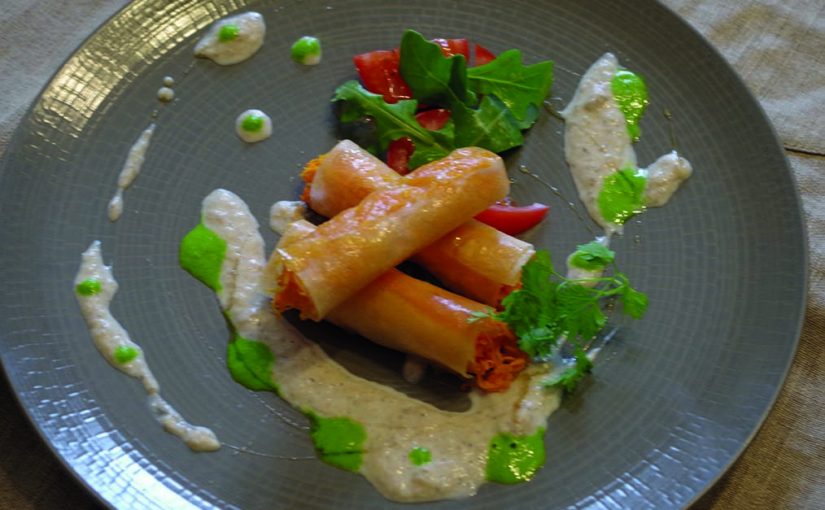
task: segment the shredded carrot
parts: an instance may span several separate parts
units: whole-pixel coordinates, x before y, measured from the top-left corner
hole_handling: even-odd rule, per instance
[[[300,285],[295,276],[291,271],[283,271],[278,278],[279,291],[276,293],[272,303],[273,308],[276,312],[281,313],[289,309],[297,309],[302,310],[301,318],[305,320],[303,310],[314,310],[314,305]]]
[[[476,342],[475,364],[469,371],[475,375],[477,387],[489,392],[496,392],[506,390],[521,370],[526,367],[529,359],[527,355],[518,348],[515,336],[501,323],[490,321],[491,325],[490,329],[480,334]]]
[[[318,168],[324,156],[325,155],[320,155],[307,163],[304,167],[300,175],[305,184],[303,191],[301,195],[300,199],[309,205],[311,186]]]

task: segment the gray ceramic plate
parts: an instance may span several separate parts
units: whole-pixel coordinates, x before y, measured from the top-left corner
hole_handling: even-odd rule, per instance
[[[191,421],[212,427],[224,442],[279,456],[313,456],[307,433],[288,426],[282,418],[304,419],[271,394],[253,394],[231,381],[223,364],[227,332],[212,295],[177,266],[178,240],[197,222],[201,198],[218,186],[241,195],[264,223],[271,202],[297,194],[296,172],[307,159],[330,148],[337,136],[328,100],[335,85],[353,77],[352,54],[396,45],[404,28],[413,27],[431,37],[467,37],[497,51],[520,47],[530,62],[552,57],[557,64],[553,95],[567,102],[581,73],[602,53],[610,50],[647,79],[652,101],[637,150],[642,165],[676,145],[694,163],[695,175],[666,208],[648,211],[616,244],[620,265],[652,299],[648,316],[639,323],[623,324],[601,359],[589,385],[551,418],[547,434],[548,464],[531,483],[520,486],[486,486],[472,500],[432,504],[438,508],[684,507],[711,485],[745,447],[774,401],[794,353],[803,312],[807,263],[802,219],[794,183],[772,129],[751,95],[715,51],[672,13],[650,0],[477,2],[427,1],[256,2],[246,7],[243,0],[199,4],[184,1],[138,0],[108,22],[60,69],[22,123],[2,165],[0,187],[3,293],[0,299],[3,366],[22,403],[47,442],[71,470],[106,503],[119,508],[238,507],[247,508],[393,508],[360,477],[312,460],[286,460],[223,449],[215,454],[195,454],[160,429],[147,410],[140,385],[110,368],[94,350],[74,300],[71,282],[84,248],[98,238],[122,286],[113,311],[143,346],[168,399]],[[269,28],[264,48],[251,60],[231,68],[193,60],[192,47],[203,27],[226,13],[249,8],[263,12]],[[559,187],[563,196],[576,197],[562,157],[561,122],[546,114],[529,134],[525,148],[508,155],[510,169],[522,163]],[[515,174],[515,198],[548,202],[554,207],[551,218],[529,238],[561,255],[589,238],[587,227],[561,199]],[[355,372],[401,387],[398,357],[321,327],[309,330],[330,353]],[[124,217],[112,225],[104,212],[126,152],[156,111],[158,126],[142,174],[127,193]],[[234,116],[249,107],[262,108],[274,117],[274,137],[254,147],[242,144],[233,133]],[[289,61],[289,44],[304,33],[321,37],[325,60],[317,67],[301,67]],[[445,406],[462,405],[448,381],[436,380],[411,392]],[[177,101],[161,106],[154,95],[165,75],[176,77]]]

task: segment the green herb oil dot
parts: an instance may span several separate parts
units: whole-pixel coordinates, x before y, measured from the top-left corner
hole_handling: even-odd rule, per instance
[[[426,448],[420,447],[416,447],[411,449],[408,456],[410,460],[414,465],[419,466],[426,464],[431,462],[431,452]]]
[[[124,364],[128,363],[133,360],[139,355],[139,351],[133,347],[129,346],[120,345],[116,347],[114,353],[114,357],[116,361],[120,364]]]
[[[321,44],[318,38],[307,36],[303,36],[294,43],[291,48],[291,57],[295,62],[306,65],[314,65],[319,63],[321,58]]]
[[[642,78],[638,75],[630,71],[622,69],[618,71],[612,79],[611,86],[614,97],[620,109],[625,116],[628,133],[632,141],[638,141],[640,134],[639,123],[643,113],[649,102],[646,86]]]
[[[233,40],[237,38],[240,32],[240,28],[236,25],[231,24],[227,24],[222,26],[219,30],[218,36],[220,41],[224,42],[228,42]]]
[[[597,204],[602,215],[606,221],[616,224],[623,224],[631,217],[644,211],[645,207],[644,200],[644,192],[647,181],[646,176],[633,168],[626,168],[613,173],[606,177],[597,198]]]
[[[257,115],[251,114],[244,117],[242,121],[241,126],[244,131],[251,132],[256,132],[261,130],[264,124],[264,117]]]
[[[188,233],[181,242],[179,253],[179,261],[183,268],[207,286],[216,291],[221,290],[220,275],[221,266],[225,256],[227,246],[225,241],[213,231],[201,223]]]
[[[76,292],[83,296],[90,296],[98,294],[101,290],[101,283],[99,280],[90,278],[83,281],[76,286]]]
[[[491,481],[506,484],[514,484],[529,481],[545,462],[545,452],[543,439],[544,429],[540,427],[535,434],[527,436],[518,436],[507,433],[500,433],[493,438],[488,449],[488,459],[486,469],[486,478]]]
[[[274,360],[274,355],[268,346],[261,342],[244,338],[235,334],[227,349],[227,364],[231,376],[236,382],[253,391],[272,391],[278,394],[278,387],[273,380],[272,367]]]
[[[311,424],[310,434],[320,458],[324,462],[348,471],[357,472],[363,462],[364,445],[366,438],[366,431],[361,424],[345,417],[324,418],[310,412],[308,414]]]

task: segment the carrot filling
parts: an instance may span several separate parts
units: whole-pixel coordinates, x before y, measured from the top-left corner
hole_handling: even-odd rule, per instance
[[[322,161],[324,155],[320,155],[307,163],[304,167],[300,175],[305,184],[304,188],[300,197],[301,200],[308,204],[310,201],[311,186],[318,168]]]
[[[310,312],[314,310],[314,306],[307,294],[301,286],[293,272],[284,270],[281,273],[278,278],[279,291],[275,294],[272,305],[277,312],[281,313],[289,309],[297,309],[301,310],[301,318],[304,319],[304,311]]]
[[[525,368],[529,360],[528,356],[518,348],[515,336],[502,324],[497,324],[488,330],[480,334],[476,341],[475,361],[469,372],[475,375],[477,387],[488,392],[496,392],[506,390],[517,376],[519,372]]]

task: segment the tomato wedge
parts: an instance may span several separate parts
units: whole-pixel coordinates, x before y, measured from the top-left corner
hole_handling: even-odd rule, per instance
[[[482,46],[478,44],[474,44],[475,54],[475,65],[478,66],[486,64],[495,59],[496,57],[494,53]]]
[[[409,171],[409,160],[414,150],[414,143],[407,137],[403,137],[390,143],[388,147],[386,159],[387,165],[400,174],[405,176]],[[415,115],[416,119],[421,126],[429,130],[439,130],[447,123],[451,115],[449,110],[443,109],[433,109],[420,112]]]
[[[393,50],[381,50],[360,54],[353,57],[354,65],[365,88],[374,93],[383,95],[386,103],[395,103],[402,99],[411,99],[412,95],[409,87],[400,75],[399,67],[400,53],[398,49]]]
[[[524,232],[535,226],[543,220],[549,210],[549,206],[539,203],[535,203],[525,206],[516,206],[498,203],[491,206],[476,216],[475,219],[481,222],[489,225],[504,233],[511,235],[516,235]]]
[[[464,56],[465,60],[469,61],[470,55],[469,43],[467,39],[445,39],[437,38],[432,40],[432,41],[440,46],[443,54],[447,57],[460,54]]]

